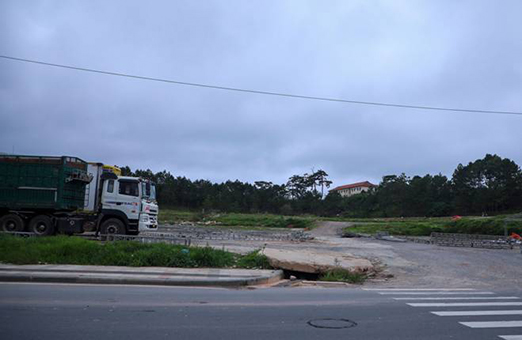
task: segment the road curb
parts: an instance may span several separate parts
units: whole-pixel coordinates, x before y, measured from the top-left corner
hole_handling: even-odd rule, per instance
[[[252,270],[245,274],[241,273],[241,270],[237,270],[238,275],[235,276],[230,274],[207,276],[200,274],[189,275],[185,273],[185,275],[173,273],[154,273],[156,274],[133,272],[113,272],[79,271],[43,269],[32,270],[21,268],[18,270],[12,266],[14,268],[0,268],[0,282],[28,282],[61,283],[113,284],[136,285],[190,286],[240,287],[252,285],[271,284],[280,281],[283,277],[282,270],[260,271],[260,275],[248,275]]]

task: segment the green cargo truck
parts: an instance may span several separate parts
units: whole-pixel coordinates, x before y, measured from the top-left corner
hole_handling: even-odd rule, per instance
[[[155,185],[149,181],[139,178],[119,176],[112,172],[104,171],[102,163],[88,163],[76,157],[25,156],[19,155],[0,155],[0,232],[30,232],[42,235],[51,235],[57,232],[70,234],[92,231],[103,234],[137,234],[141,231],[157,229],[157,219],[158,207],[155,200]]]

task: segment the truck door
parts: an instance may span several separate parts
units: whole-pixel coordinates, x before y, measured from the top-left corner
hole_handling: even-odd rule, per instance
[[[102,208],[103,209],[105,210],[110,209],[110,210],[115,209],[119,209],[119,206],[117,204],[117,188],[115,191],[116,182],[114,179],[110,179],[103,182],[103,191],[101,196]]]
[[[116,209],[120,210],[125,213],[130,223],[134,222],[137,223],[139,216],[139,211],[141,199],[140,198],[139,186],[139,181],[135,180],[125,179],[119,179],[117,182],[117,190]]]

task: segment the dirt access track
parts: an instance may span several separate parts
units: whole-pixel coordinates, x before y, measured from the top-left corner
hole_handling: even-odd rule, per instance
[[[511,250],[450,247],[443,247],[435,245],[406,242],[392,242],[367,238],[341,238],[341,230],[352,225],[347,222],[320,222],[318,227],[309,232],[315,239],[303,242],[239,240],[204,240],[196,243],[245,254],[250,251],[264,248],[267,253],[272,249],[276,251],[289,251],[302,254],[306,257],[327,255],[331,256],[367,259],[383,271],[374,279],[369,280],[364,284],[369,286],[442,288],[463,287],[470,287],[484,289],[522,289],[522,255],[519,248]],[[161,226],[160,231],[166,233],[173,229],[179,230],[184,228],[179,226]],[[283,231],[273,230],[256,231],[256,233],[269,235]],[[203,230],[217,231],[215,227],[199,227]]]
[[[522,255],[518,247],[513,250],[451,247],[444,247],[435,245],[406,242],[401,243],[361,238],[340,238],[341,230],[352,224],[343,222],[323,222],[318,228],[312,231],[318,243],[327,248],[341,252],[349,252],[354,255],[366,258],[383,264],[385,273],[394,275],[388,282],[368,281],[368,285],[381,285],[401,287],[407,286],[424,287],[465,287],[507,289],[522,289]]]

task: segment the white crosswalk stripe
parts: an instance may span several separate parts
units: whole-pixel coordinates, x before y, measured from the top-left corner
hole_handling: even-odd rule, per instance
[[[448,300],[515,300],[520,299],[519,297],[509,296],[501,296],[499,297],[408,297],[392,298],[395,300]]]
[[[485,321],[481,322],[459,322],[460,324],[473,328],[501,328],[518,327],[522,327],[522,321]]]
[[[522,302],[465,302],[461,303],[460,302],[456,303],[406,303],[413,307],[467,307],[488,306],[522,306]]]
[[[379,292],[379,294],[384,295],[494,295],[494,293],[492,292],[446,292],[448,291],[442,292],[437,292],[439,291],[435,292]]]
[[[388,288],[384,289],[366,289],[377,293],[381,295],[389,295],[390,298],[397,301],[404,301],[408,306],[425,308],[430,307],[439,307],[443,308],[458,307],[463,307],[458,310],[448,310],[430,311],[433,315],[445,317],[476,317],[480,319],[476,320],[467,320],[463,321],[455,320],[460,324],[475,329],[479,329],[496,328],[501,329],[505,328],[510,329],[522,328],[522,320],[486,320],[488,316],[515,316],[522,315],[522,309],[493,309],[496,307],[509,307],[522,306],[522,301],[504,301],[507,300],[520,300],[520,297],[514,296],[495,296],[495,292],[483,291],[479,291],[469,288],[419,288],[415,289],[401,288]],[[522,335],[498,335],[499,338],[506,340],[522,340]],[[491,310],[477,309],[475,307],[491,307]],[[428,301],[426,302],[413,302],[415,301]],[[471,310],[461,310],[465,308]],[[479,320],[484,317],[485,320]]]
[[[484,316],[507,315],[522,315],[522,310],[483,310],[479,311],[433,311],[430,313],[440,316]]]
[[[475,289],[469,288],[419,288],[415,289],[407,288],[381,288],[383,289],[375,288],[363,288],[363,290],[372,291],[383,291],[381,292],[388,291],[475,291]]]

